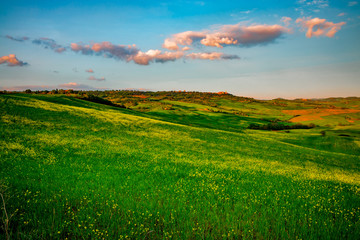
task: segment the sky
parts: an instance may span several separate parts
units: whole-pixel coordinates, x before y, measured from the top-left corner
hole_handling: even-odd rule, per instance
[[[69,89],[95,90],[126,89],[157,91],[180,90],[210,92],[226,91],[234,95],[263,99],[284,98],[291,99],[360,96],[360,1],[338,0],[270,0],[236,1],[231,0],[213,1],[160,0],[106,1],[56,1],[3,1],[0,10],[0,90],[18,91],[28,89],[34,90]]]

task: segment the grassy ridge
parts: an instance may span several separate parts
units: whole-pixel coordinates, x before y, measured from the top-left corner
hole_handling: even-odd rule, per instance
[[[13,239],[85,239],[89,238],[102,239],[142,238],[156,239],[173,238],[177,239],[266,238],[316,239],[320,238],[355,239],[360,235],[360,160],[356,143],[352,140],[344,145],[324,147],[307,139],[311,136],[321,137],[316,130],[295,130],[291,134],[245,130],[239,131],[208,125],[213,119],[201,120],[205,128],[198,125],[190,126],[192,118],[187,116],[171,122],[154,119],[154,115],[88,102],[64,96],[10,95],[0,95],[1,118],[0,127],[0,185],[5,197],[7,212],[13,214],[8,231]],[[335,140],[328,134],[323,141],[331,143]],[[347,140],[337,137],[342,144]],[[4,226],[0,234],[5,237]]]

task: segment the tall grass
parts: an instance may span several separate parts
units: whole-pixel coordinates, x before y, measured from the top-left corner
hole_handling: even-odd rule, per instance
[[[8,235],[13,239],[229,239],[253,238],[262,239],[357,239],[360,234],[360,158],[356,155],[316,149],[298,144],[284,142],[273,133],[260,133],[248,130],[244,133],[239,133],[165,122],[135,115],[130,111],[65,97],[52,96],[2,95],[0,99],[1,112],[0,131],[0,173],[8,212],[14,213]],[[4,226],[0,234],[5,237]]]

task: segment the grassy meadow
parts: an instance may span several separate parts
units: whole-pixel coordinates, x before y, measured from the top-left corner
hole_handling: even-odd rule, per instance
[[[236,97],[229,94],[144,93],[126,92],[92,92],[96,96],[113,103],[109,105],[86,101],[86,97],[79,98],[74,95],[56,94],[0,94],[0,192],[3,196],[5,207],[1,208],[0,239],[360,239],[360,98],[310,100],[291,100],[280,99],[265,101]],[[312,128],[271,131],[247,129],[252,122],[261,125],[280,122],[290,126],[299,123],[317,125]]]

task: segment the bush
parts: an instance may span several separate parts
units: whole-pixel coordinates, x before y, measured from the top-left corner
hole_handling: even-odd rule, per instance
[[[80,97],[79,98],[83,100],[89,101],[102,104],[112,106],[124,108],[126,108],[122,105],[120,105],[114,104],[110,101],[94,95],[90,94],[88,95],[86,94]]]
[[[260,125],[255,123],[251,123],[248,128],[248,129],[263,130],[278,130],[295,129],[310,129],[316,127],[316,125],[314,124],[305,125],[300,123],[298,123],[294,125],[285,125],[284,123],[278,122],[269,123],[265,125]]]

